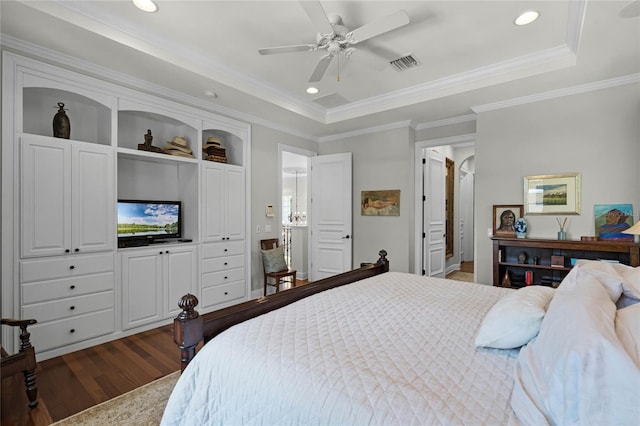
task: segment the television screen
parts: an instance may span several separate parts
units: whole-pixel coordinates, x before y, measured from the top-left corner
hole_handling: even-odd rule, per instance
[[[177,201],[152,201],[130,200],[118,200],[118,211],[117,234],[119,239],[147,239],[152,240],[158,238],[175,238],[180,237],[181,227],[181,202]]]

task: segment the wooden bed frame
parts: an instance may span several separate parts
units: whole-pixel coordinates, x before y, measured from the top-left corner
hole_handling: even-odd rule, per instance
[[[202,315],[195,310],[198,303],[196,296],[189,294],[182,297],[177,305],[183,310],[174,320],[174,341],[180,349],[181,355],[181,371],[183,371],[196,354],[196,347],[202,342],[207,342],[225,330],[234,325],[287,305],[304,298],[320,292],[384,273],[389,271],[389,263],[386,257],[387,251],[381,250],[376,263],[305,285],[245,302]]]

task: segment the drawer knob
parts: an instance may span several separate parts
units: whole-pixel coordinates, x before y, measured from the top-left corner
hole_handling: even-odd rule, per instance
[[[74,267],[76,266],[72,265],[68,268],[72,270],[76,268]]]
[[[72,306],[68,309],[73,310],[75,309],[75,306]]]
[[[70,329],[70,333],[75,333],[75,329]]]
[[[169,250],[166,250],[165,253],[168,254],[169,252]]]
[[[228,279],[227,275],[226,277],[225,275],[224,279]]]
[[[72,290],[76,289],[75,288],[75,285],[71,285],[70,288]]]
[[[227,295],[228,295],[228,292],[225,291],[224,294]]]
[[[223,264],[226,266],[229,264],[226,262]]]
[[[69,249],[65,249],[65,253],[70,253],[70,250]]]
[[[229,250],[225,248],[224,251],[225,252],[227,252]]]
[[[162,252],[161,250],[159,253],[160,255],[164,253]]]
[[[73,251],[78,252],[80,251],[79,248],[77,248]]]

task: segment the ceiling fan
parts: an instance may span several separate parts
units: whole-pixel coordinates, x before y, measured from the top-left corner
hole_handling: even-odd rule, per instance
[[[316,44],[307,44],[262,48],[257,51],[262,55],[307,51],[315,51],[319,49],[325,49],[328,53],[321,57],[309,78],[309,82],[316,82],[321,80],[333,58],[341,53],[348,58],[357,49],[351,46],[409,24],[409,17],[403,9],[390,15],[364,25],[354,30],[350,30],[343,25],[342,18],[337,15],[327,15],[319,1],[300,0],[299,2],[317,30]]]

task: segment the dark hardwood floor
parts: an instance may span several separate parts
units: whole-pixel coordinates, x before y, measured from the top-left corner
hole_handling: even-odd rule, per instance
[[[21,375],[2,380],[2,409],[0,421],[2,425],[47,425],[129,391],[180,369],[179,352],[173,340],[173,324],[47,360],[38,363],[37,376],[39,406],[30,411],[27,407],[27,400]]]
[[[180,355],[179,350],[173,341],[173,323],[165,326],[43,361],[38,363],[37,378],[39,406],[29,411],[22,374],[2,380],[0,425],[47,425],[127,392],[180,369]],[[308,284],[307,280],[297,280],[297,286]],[[38,342],[32,342],[36,348]]]

